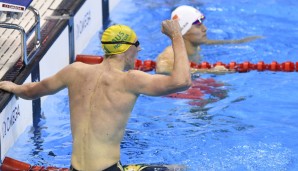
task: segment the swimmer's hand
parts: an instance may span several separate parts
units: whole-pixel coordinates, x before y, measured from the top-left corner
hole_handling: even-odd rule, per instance
[[[178,36],[182,36],[180,29],[180,24],[179,26],[178,20],[166,20],[162,22],[162,33],[163,33],[173,40],[174,38]]]
[[[17,85],[12,82],[8,81],[1,81],[0,84],[0,89],[1,89],[8,92],[13,92],[13,88]]]

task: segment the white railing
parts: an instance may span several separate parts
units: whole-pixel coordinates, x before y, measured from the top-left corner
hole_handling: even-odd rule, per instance
[[[0,23],[0,28],[13,29],[19,31],[21,34],[21,44],[22,50],[21,48],[22,59],[25,65],[28,65],[30,62],[32,60],[39,49],[40,47],[40,37],[41,39],[40,32],[40,16],[38,11],[34,8],[30,6],[27,9],[34,13],[35,18],[35,22],[27,32],[25,30],[22,26],[16,24],[10,23]],[[28,38],[33,34],[31,33],[35,33],[34,39],[34,46],[33,48],[29,53],[27,47],[27,42]]]

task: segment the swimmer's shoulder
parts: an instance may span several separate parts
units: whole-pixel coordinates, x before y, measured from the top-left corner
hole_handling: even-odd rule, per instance
[[[95,68],[97,64],[93,65],[95,64],[88,64],[81,62],[75,62],[67,66],[64,70],[65,70],[69,73],[75,73],[80,75],[81,74],[88,74],[90,72],[94,72],[94,70],[98,70],[99,69]]]
[[[91,64],[87,64],[83,62],[78,61],[80,62],[75,62],[69,65],[74,68],[83,67]]]
[[[81,62],[75,62],[69,65],[69,66],[74,69],[82,69],[86,68],[87,69],[91,67],[97,66],[100,64],[89,64]]]
[[[162,60],[168,58],[173,58],[174,56],[174,54],[172,46],[169,46],[167,47],[158,55],[157,60]]]

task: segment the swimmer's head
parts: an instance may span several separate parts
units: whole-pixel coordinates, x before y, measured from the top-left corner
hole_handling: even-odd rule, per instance
[[[171,17],[171,19],[178,19],[180,27],[181,27],[181,32],[183,36],[189,29],[190,29],[193,24],[201,24],[203,19],[205,18],[203,14],[197,9],[193,7],[185,5],[183,5],[178,7],[172,12]]]
[[[135,43],[137,37],[135,32],[129,27],[124,25],[114,25],[105,30],[102,36],[101,43],[102,43],[102,47],[106,55],[119,54],[123,53],[128,50],[131,45],[135,45],[137,48],[137,45],[136,45],[138,42]]]

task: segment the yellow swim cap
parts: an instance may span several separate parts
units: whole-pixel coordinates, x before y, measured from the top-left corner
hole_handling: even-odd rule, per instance
[[[102,47],[106,55],[114,54],[118,54],[123,53],[131,46],[131,44],[119,43],[122,41],[123,42],[125,42],[134,43],[134,42],[136,38],[136,34],[130,27],[123,25],[114,25],[105,30],[102,36],[101,43],[102,41]],[[118,42],[119,42],[118,45],[117,42]],[[114,42],[116,43],[112,43],[113,42]]]

